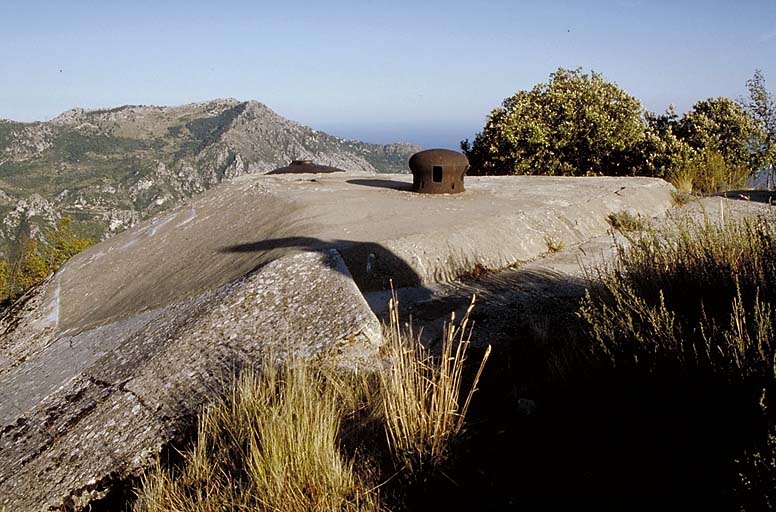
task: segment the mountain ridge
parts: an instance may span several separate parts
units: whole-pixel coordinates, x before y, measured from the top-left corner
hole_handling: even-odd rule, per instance
[[[42,239],[47,229],[52,229],[61,217],[71,217],[79,235],[102,239],[229,179],[245,174],[264,173],[300,158],[358,173],[406,172],[407,158],[421,148],[411,144],[370,144],[334,136],[282,117],[261,102],[225,98],[174,106],[132,105],[93,109],[74,108],[64,111],[49,121],[21,122],[0,119],[0,257],[11,258],[18,249],[18,240],[28,237]]]

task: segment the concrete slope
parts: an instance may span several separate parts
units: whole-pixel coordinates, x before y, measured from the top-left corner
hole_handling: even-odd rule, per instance
[[[398,287],[447,281],[480,267],[502,269],[543,256],[551,244],[575,245],[607,232],[607,214],[625,210],[650,218],[670,208],[672,186],[655,179],[509,177],[467,178],[467,193],[450,196],[420,196],[408,191],[411,177],[397,174],[372,180],[352,175],[298,176],[244,176],[211,191],[170,212],[93,247],[74,258],[43,286],[33,292],[0,320],[0,507],[16,510],[80,507],[108,492],[113,485],[147,468],[159,451],[186,427],[201,405],[218,393],[239,367],[257,363],[263,350],[272,344],[310,355],[333,353],[347,361],[374,361],[381,338],[379,323],[361,292],[388,288],[391,278]]]
[[[115,321],[227,283],[290,251],[317,251],[333,248],[340,250],[353,277],[363,290],[387,288],[391,278],[397,286],[451,280],[477,264],[497,270],[539,257],[546,252],[548,238],[568,246],[604,233],[608,229],[607,214],[625,209],[651,218],[670,207],[672,187],[659,179],[515,177],[468,178],[465,194],[436,196],[418,195],[407,191],[411,176],[393,175],[378,180],[346,176],[309,177],[305,178],[244,176],[177,209],[96,246],[74,258],[59,274],[46,293],[58,329],[65,332]]]

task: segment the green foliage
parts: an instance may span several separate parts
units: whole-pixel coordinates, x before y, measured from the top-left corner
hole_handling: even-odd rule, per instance
[[[0,259],[0,300],[10,300],[19,296],[32,287],[40,283],[51,273],[58,269],[71,257],[93,244],[92,240],[78,237],[74,232],[71,219],[66,217],[60,220],[55,229],[44,233],[44,242],[29,238],[24,239],[20,245],[18,256],[10,262]]]
[[[13,139],[13,136],[16,130],[18,130],[22,125],[21,123],[11,122],[13,121],[0,120],[0,149],[4,149]]]
[[[692,158],[694,153],[691,147],[683,140],[678,137],[675,132],[675,125],[679,118],[671,104],[666,112],[660,115],[649,112],[644,113],[648,128],[645,132],[645,137],[634,148],[635,153],[639,155],[638,159],[642,164],[642,174],[667,179],[671,179],[688,159]]]
[[[192,152],[201,150],[208,145],[218,140],[225,131],[230,128],[235,119],[245,110],[245,104],[242,103],[233,108],[227,109],[215,116],[195,119],[186,123],[186,127],[193,136],[196,141],[195,145],[185,149],[191,150]]]
[[[731,168],[745,168],[752,172],[759,170],[765,162],[765,155],[762,150],[767,137],[762,125],[733,100],[719,97],[700,101],[695,104],[690,112],[674,123],[673,129],[677,136],[686,143],[698,154],[714,152],[718,153]]]
[[[84,250],[95,243],[89,239],[79,238],[73,231],[72,221],[69,217],[65,217],[58,222],[56,229],[50,232],[47,237],[47,246],[45,250],[46,259],[46,263],[49,268],[55,270],[59,268],[68,259]]]
[[[104,135],[87,135],[74,130],[66,129],[61,132],[55,143],[54,151],[61,155],[66,162],[78,162],[83,159],[89,154],[121,153],[127,151],[134,151],[146,149],[150,149],[153,145],[150,141]]]
[[[597,73],[583,74],[581,69],[571,70],[560,68],[550,76],[550,83],[537,85],[530,91],[521,91],[504,101],[502,105],[491,112],[483,132],[478,134],[472,144],[465,140],[461,146],[470,161],[473,173],[492,174],[606,175],[629,175],[634,173],[632,147],[644,138],[645,130],[640,102],[615,85],[607,82]]]
[[[644,111],[639,101],[596,73],[584,74],[578,69],[571,71],[559,67],[547,83],[539,84],[529,91],[520,91],[491,112],[483,131],[476,136],[474,142],[462,141],[462,148],[471,162],[472,174],[613,175],[620,176],[644,175],[672,179],[683,189],[696,185],[700,191],[713,191],[743,183],[748,176],[759,170],[768,159],[768,136],[763,124],[732,100],[725,98],[712,98],[697,102],[692,110],[680,118],[672,107],[660,116]],[[749,86],[757,89],[757,105],[764,103],[761,84]],[[754,112],[768,111],[763,107],[751,107]]]
[[[776,172],[776,101],[766,87],[764,75],[761,70],[756,70],[752,78],[746,83],[750,98],[742,101],[743,106],[750,115],[761,124],[766,133],[764,145],[762,149],[769,167],[767,174],[767,185],[769,189],[774,182],[774,172]]]

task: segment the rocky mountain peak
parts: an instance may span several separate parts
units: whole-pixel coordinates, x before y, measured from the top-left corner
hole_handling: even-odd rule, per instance
[[[47,231],[42,229],[64,216],[70,216],[80,234],[99,239],[132,225],[139,220],[171,207],[226,180],[245,174],[266,172],[303,158],[356,173],[407,172],[407,160],[419,147],[407,144],[377,145],[339,138],[284,118],[260,102],[223,98],[177,106],[127,105],[103,109],[70,108],[49,122],[31,123],[0,122],[0,192],[10,200],[0,202],[0,257],[9,257],[18,238]],[[45,217],[29,205],[41,202],[29,200],[34,193],[49,203]]]

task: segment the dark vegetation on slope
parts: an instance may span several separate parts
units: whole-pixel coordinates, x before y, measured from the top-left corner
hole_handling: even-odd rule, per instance
[[[716,510],[772,510],[776,496],[776,453],[774,304],[776,299],[772,278],[776,269],[776,227],[763,219],[723,225],[711,222],[685,223],[628,235],[632,246],[622,249],[610,267],[595,274],[588,294],[575,314],[560,312],[544,329],[516,331],[510,355],[496,353],[481,382],[479,395],[470,413],[471,436],[460,452],[462,463],[448,474],[461,485],[449,487],[459,496],[452,503],[491,504],[498,509],[539,496],[581,496],[597,504],[616,502],[631,509],[649,503],[664,508],[695,508],[709,504]]]

